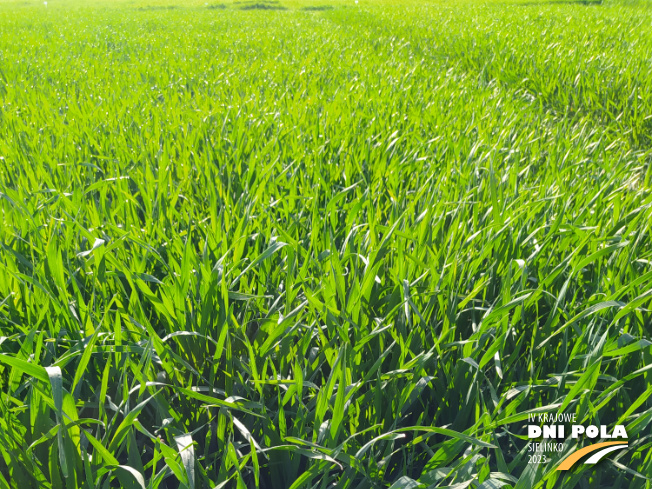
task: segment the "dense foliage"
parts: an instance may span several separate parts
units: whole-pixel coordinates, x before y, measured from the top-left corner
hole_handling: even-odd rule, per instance
[[[327,488],[505,487],[652,488],[652,349],[652,11],[647,4],[550,1],[484,3],[365,1],[202,3],[49,1],[0,3],[0,488]],[[583,442],[571,439],[550,464],[528,464],[527,415],[533,413],[573,412],[582,423],[626,425],[630,447],[595,466],[581,465],[567,473],[555,471],[556,463]]]

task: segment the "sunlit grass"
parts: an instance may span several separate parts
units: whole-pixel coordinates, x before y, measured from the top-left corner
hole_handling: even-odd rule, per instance
[[[125,1],[88,3],[53,1],[0,3],[0,487],[149,487],[381,488],[444,487],[650,487],[652,249],[650,238],[652,215],[652,11],[643,3],[489,2],[221,2]],[[574,412],[582,422],[626,425],[630,447],[607,460],[560,476],[555,463],[576,447],[572,443],[549,464],[529,466],[525,426],[528,412],[558,412]]]

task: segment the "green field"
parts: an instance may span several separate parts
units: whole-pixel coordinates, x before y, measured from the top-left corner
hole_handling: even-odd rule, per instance
[[[9,0],[0,7],[0,488],[270,488],[472,488],[652,488],[652,4],[645,1],[591,0],[393,1],[353,0],[205,1]],[[595,465],[582,464],[565,473],[554,469],[567,454],[593,441],[568,439],[548,463],[529,463],[528,413],[574,413],[582,424],[625,425],[630,445]]]

